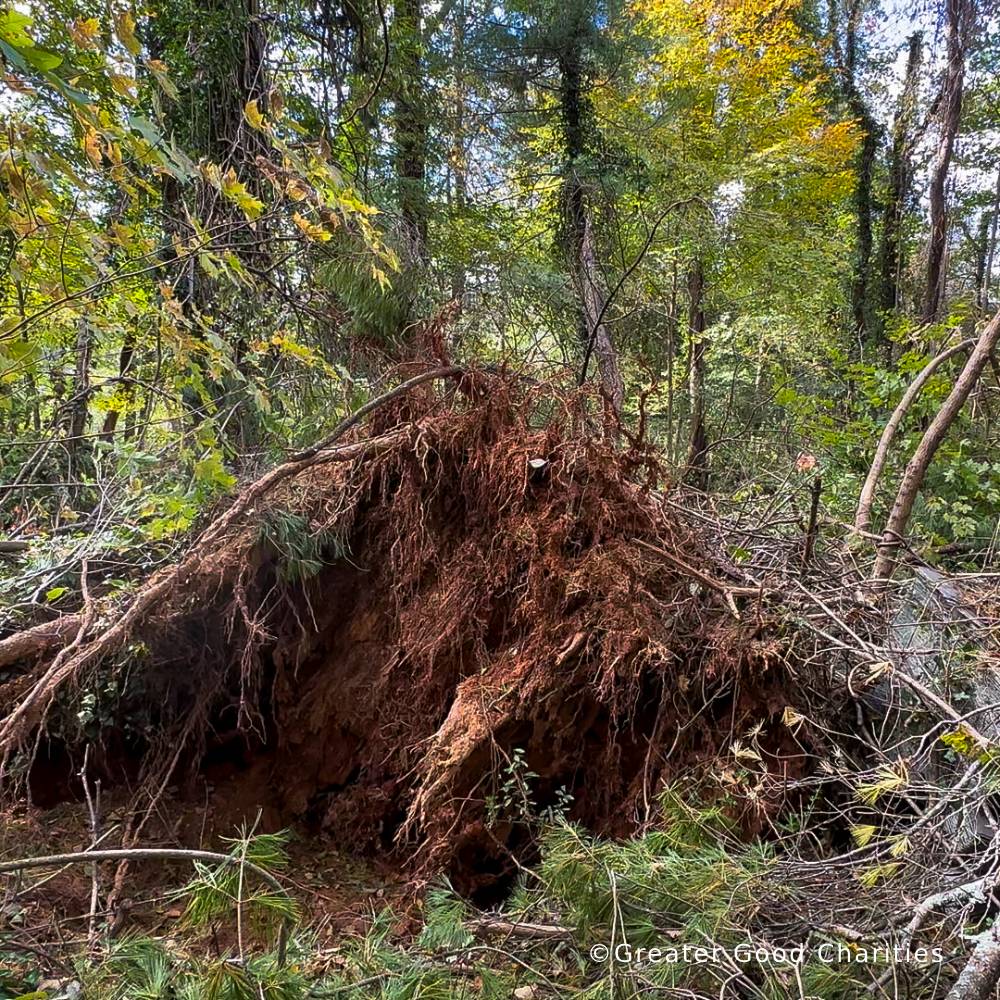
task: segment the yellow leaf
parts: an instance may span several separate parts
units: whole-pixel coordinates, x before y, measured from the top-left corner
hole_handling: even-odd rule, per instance
[[[976,740],[965,726],[961,725],[955,730],[944,733],[939,737],[940,741],[956,752],[965,757],[974,757],[978,755],[980,748]]]
[[[78,47],[88,49],[93,48],[100,29],[99,22],[94,18],[73,20],[68,29],[74,42]]]
[[[244,109],[244,115],[251,126],[256,130],[263,131],[265,127],[264,119],[258,107],[256,100],[248,100]]]
[[[169,75],[169,70],[166,64],[162,60],[156,59],[149,59],[145,62],[147,67],[153,75],[161,89],[171,98],[176,100],[179,96],[179,92]]]
[[[252,221],[260,217],[264,207],[262,202],[251,194],[243,183],[238,180],[234,170],[230,168],[221,180],[221,188],[223,195],[237,205],[248,219]]]
[[[136,22],[131,12],[127,10],[119,13],[115,19],[115,25],[116,33],[122,43],[133,56],[137,56],[141,51],[141,45],[135,34]]]
[[[312,194],[311,190],[304,182],[297,178],[293,177],[288,180],[285,188],[285,192],[292,200],[297,201],[306,200]]]
[[[296,211],[292,217],[293,221],[300,231],[310,240],[324,242],[331,239],[331,234],[322,226],[311,222]]]
[[[134,79],[126,75],[113,73],[115,74],[110,74],[110,81],[114,90],[122,97],[133,98],[136,84]]]
[[[101,168],[103,165],[103,156],[100,137],[96,130],[88,127],[84,132],[83,141],[83,148],[85,153],[92,165],[96,168]]]
[[[199,164],[199,170],[206,181],[219,190],[222,182],[221,171],[218,165],[208,160],[202,160]]]

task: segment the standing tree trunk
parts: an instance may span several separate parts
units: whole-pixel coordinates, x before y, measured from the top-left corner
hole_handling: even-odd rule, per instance
[[[898,549],[903,541],[912,510],[930,464],[937,450],[989,361],[1000,337],[1000,311],[982,330],[971,354],[944,402],[925,432],[906,468],[880,543],[872,577],[880,582],[891,578],[896,565]]]
[[[252,100],[264,109],[269,90],[265,23],[259,0],[208,0],[197,7],[178,6],[170,0],[156,0],[150,11],[148,34],[150,56],[169,62],[181,47],[193,62],[192,73],[178,79],[180,95],[165,105],[164,117],[167,130],[193,159],[206,158],[224,173],[231,169],[253,194],[265,187],[255,159],[269,151],[266,139],[246,122],[244,108]],[[259,435],[259,413],[245,387],[252,377],[246,362],[253,316],[244,299],[219,303],[223,291],[191,255],[178,262],[173,244],[189,242],[194,236],[191,219],[212,235],[213,245],[233,252],[257,271],[268,271],[271,264],[263,218],[250,230],[242,211],[203,179],[183,187],[174,177],[164,176],[162,185],[164,239],[163,262],[194,338],[205,341],[211,315],[213,333],[227,346],[232,368],[217,376],[200,352],[193,353],[191,362],[202,388],[187,385],[181,394],[192,425],[199,426],[211,415],[226,416],[225,432],[238,454],[255,444]]]
[[[975,303],[977,309],[982,309],[982,292],[988,251],[991,220],[991,215],[990,211],[984,211],[980,216],[978,230],[974,237],[966,229],[966,234],[972,244],[975,269],[974,275]]]
[[[877,320],[879,332],[884,333],[885,319],[900,307],[899,292],[899,279],[902,262],[902,231],[910,189],[912,174],[911,156],[913,120],[918,98],[919,74],[922,57],[922,32],[916,32],[909,37],[909,51],[900,102],[893,125],[889,167],[888,196],[883,219],[883,228],[878,257],[880,315]]]
[[[87,452],[87,442],[85,436],[87,429],[91,391],[90,382],[90,372],[93,343],[91,326],[85,316],[81,316],[78,321],[75,348],[75,369],[70,398],[66,442],[68,479],[75,480],[80,474],[84,464],[84,456]],[[76,492],[75,488],[71,488],[71,492]]]
[[[993,266],[997,240],[998,216],[1000,216],[1000,169],[998,169],[992,209],[990,216],[989,234],[986,242],[980,286],[977,295],[978,301],[981,309],[988,310],[990,306],[989,298]]]
[[[689,313],[689,364],[688,368],[689,416],[689,434],[685,478],[699,489],[706,490],[708,485],[708,446],[705,419],[706,412],[705,385],[707,343],[704,336],[706,325],[703,302],[704,288],[704,275],[701,261],[696,261],[688,273]]]
[[[596,356],[603,390],[615,414],[621,416],[624,399],[624,383],[619,368],[617,355],[604,319],[607,302],[607,293],[597,263],[589,217],[585,216],[583,233],[579,253],[578,282],[582,304],[582,314],[586,336],[584,347],[585,357],[591,352]]]
[[[842,90],[847,105],[861,132],[861,138],[856,161],[857,178],[854,195],[856,226],[856,243],[851,292],[851,305],[854,330],[863,337],[871,332],[873,325],[872,317],[873,225],[874,203],[873,193],[875,166],[879,143],[878,126],[857,83],[858,36],[863,7],[862,0],[850,0],[847,10],[845,33],[842,46],[839,29],[839,0],[830,0],[829,12],[830,18],[829,29]]]
[[[450,165],[453,182],[453,214],[462,222],[467,202],[467,175],[465,130],[466,126],[465,22],[466,18],[465,0],[459,0],[453,33],[453,51],[455,94],[455,115]],[[451,278],[451,294],[460,312],[463,305],[466,285],[466,276],[464,264],[458,261],[454,266]]]
[[[411,262],[419,265],[427,262],[428,207],[426,185],[428,130],[427,95],[422,85],[423,73],[422,42],[422,13],[420,0],[400,0],[396,8],[394,27],[396,49],[400,63],[398,71],[399,84],[395,97],[394,137],[395,147],[395,167],[403,232]]]
[[[929,189],[930,231],[928,244],[924,304],[922,314],[923,323],[932,323],[937,320],[942,302],[945,276],[944,265],[947,242],[947,201],[946,188],[955,142],[959,131],[963,96],[966,51],[973,27],[974,15],[973,0],[946,0],[947,63],[941,85],[939,100],[941,131],[932,164]]]
[[[133,364],[136,348],[135,336],[133,330],[127,330],[124,336],[119,356],[119,380],[121,387],[121,394],[127,409],[126,415],[125,438],[130,438],[134,429],[134,414],[131,409],[134,397],[134,388],[129,374]],[[120,410],[112,409],[107,412],[101,433],[101,441],[112,442],[120,416]]]
[[[857,173],[858,177],[855,195],[855,208],[857,216],[857,243],[854,279],[852,283],[852,313],[855,330],[864,337],[871,332],[872,326],[870,296],[871,284],[873,237],[873,188],[875,163],[878,147],[875,121],[856,88],[852,88],[851,109],[862,129],[862,139],[858,155]]]
[[[607,294],[598,264],[585,186],[579,172],[580,162],[587,149],[587,130],[590,105],[584,86],[583,57],[579,33],[573,34],[560,58],[560,108],[564,133],[566,161],[563,189],[563,206],[566,218],[568,253],[577,291],[578,305],[578,336],[584,360],[581,378],[585,376],[590,354],[595,354],[605,395],[615,413],[621,415],[624,396],[624,387],[617,354],[605,321]]]

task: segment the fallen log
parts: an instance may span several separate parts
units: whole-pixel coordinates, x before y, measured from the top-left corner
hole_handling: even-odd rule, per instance
[[[0,641],[0,668],[6,667],[17,662],[41,657],[63,646],[75,636],[80,626],[83,617],[79,614],[67,614],[53,620],[45,622],[15,633]]]

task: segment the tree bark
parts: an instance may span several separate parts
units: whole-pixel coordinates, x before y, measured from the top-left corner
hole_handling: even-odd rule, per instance
[[[872,192],[875,162],[878,146],[874,120],[863,101],[858,97],[852,104],[852,109],[860,122],[863,134],[858,162],[858,180],[855,198],[857,217],[857,257],[854,280],[852,287],[852,310],[855,328],[862,336],[871,332],[870,301],[873,237],[873,201]]]
[[[1000,925],[995,925],[976,938],[976,945],[966,965],[947,995],[946,1000],[988,1000],[994,996],[994,990],[1000,978]]]
[[[133,384],[129,379],[129,372],[134,361],[136,345],[135,334],[130,330],[125,333],[119,357],[119,379],[123,397],[129,410],[126,417],[125,438],[130,438],[134,429],[134,416],[130,408],[134,398]],[[112,442],[120,416],[119,409],[108,410],[101,432],[101,439],[106,442]]]
[[[570,265],[574,276],[579,304],[578,337],[585,360],[592,353],[596,355],[603,390],[615,413],[620,416],[624,398],[624,386],[616,350],[605,322],[607,294],[599,268],[585,186],[579,172],[580,162],[587,150],[587,122],[590,106],[584,83],[583,58],[579,33],[571,37],[564,52],[560,53],[560,109],[564,134],[566,162],[563,186],[563,197]]]
[[[705,378],[707,342],[704,337],[706,323],[703,303],[704,287],[704,275],[702,263],[696,260],[688,273],[689,313],[689,364],[688,368],[689,418],[689,435],[684,478],[700,489],[708,489],[708,447],[705,420]]]
[[[983,272],[978,296],[980,307],[984,310],[988,310],[990,306],[989,298],[997,238],[998,216],[1000,216],[1000,168],[998,168],[996,185],[990,220],[990,228],[983,265]]]
[[[938,354],[923,368],[906,390],[890,417],[881,435],[865,482],[860,494],[854,522],[854,531],[862,532],[868,529],[874,495],[894,437],[907,413],[923,388],[941,365],[957,354],[970,349],[975,343],[975,339],[968,339]]]
[[[974,236],[966,229],[966,235],[972,244],[972,248],[974,252],[974,276],[975,304],[977,309],[982,309],[982,292],[988,249],[991,213],[984,210],[979,219],[978,230]]]
[[[853,325],[856,332],[864,336],[872,330],[873,213],[874,205],[873,193],[875,164],[879,145],[878,126],[857,83],[858,32],[863,9],[861,0],[849,0],[842,48],[839,33],[839,0],[830,0],[830,30],[843,96],[861,132],[861,138],[856,161],[857,180],[854,193],[856,232],[855,258],[851,286],[851,304]]]
[[[4,668],[19,661],[44,655],[69,643],[78,631],[83,620],[81,614],[70,614],[32,627],[16,633],[0,641],[0,668]]]
[[[69,419],[67,425],[66,449],[69,460],[67,464],[68,479],[76,479],[80,477],[88,447],[88,442],[86,438],[91,393],[90,380],[90,371],[93,346],[93,339],[90,325],[85,316],[81,316],[78,321],[75,348],[75,369],[69,408]],[[77,492],[75,486],[71,492]]]
[[[624,399],[624,384],[619,367],[617,354],[603,318],[607,302],[607,294],[597,262],[589,216],[584,217],[584,226],[579,255],[579,282],[587,339],[583,350],[593,352],[597,359],[602,386],[615,414],[621,416]]]
[[[888,194],[878,257],[880,315],[877,320],[880,334],[884,331],[886,317],[899,308],[899,277],[902,261],[901,235],[910,189],[912,174],[911,158],[913,118],[918,98],[919,73],[922,57],[922,32],[916,32],[909,37],[909,50],[902,94],[893,125],[889,167]]]
[[[947,204],[946,187],[956,138],[959,132],[964,86],[965,58],[974,18],[973,0],[946,0],[947,63],[941,85],[939,104],[941,119],[941,131],[932,164],[928,196],[930,209],[930,232],[928,244],[925,290],[922,321],[931,324],[937,320],[942,302],[945,275],[944,264],[947,242]]]
[[[466,92],[465,53],[466,13],[464,0],[459,1],[453,33],[453,49],[455,96],[455,112],[451,156],[451,170],[454,192],[453,211],[460,221],[464,214],[467,202],[466,128]],[[463,308],[466,285],[466,275],[464,263],[459,260],[454,266],[451,278],[451,296],[458,304],[459,311]]]
[[[412,263],[425,264],[428,255],[427,246],[428,211],[426,185],[428,134],[427,96],[422,87],[422,13],[420,0],[401,0],[397,6],[394,26],[400,68],[394,121],[395,167],[403,232]]]
[[[1000,312],[998,312],[983,329],[969,358],[954,384],[951,391],[925,432],[905,471],[883,535],[879,545],[872,578],[883,582],[890,579],[895,569],[898,549],[904,537],[912,510],[929,466],[937,450],[989,361],[1000,337]]]
[[[266,22],[259,0],[207,0],[181,17],[167,0],[155,0],[150,12],[148,35],[150,56],[161,60],[177,47],[183,47],[193,61],[191,72],[178,78],[179,98],[164,105],[164,127],[192,159],[205,158],[224,172],[232,169],[252,193],[260,194],[267,185],[255,161],[269,149],[267,139],[247,123],[243,109],[252,99],[265,111],[269,90]],[[250,230],[242,211],[201,178],[186,186],[171,176],[162,177],[163,268],[188,319],[192,336],[204,341],[207,317],[214,316],[214,333],[229,345],[233,369],[216,373],[201,352],[193,352],[190,361],[205,389],[187,385],[181,396],[192,425],[198,427],[214,412],[230,416],[223,425],[238,462],[244,450],[255,446],[260,434],[259,412],[245,386],[253,378],[247,367],[251,305],[241,296],[220,302],[226,291],[199,266],[194,254],[178,262],[173,242],[187,243],[193,238],[192,217],[212,236],[212,244],[233,252],[257,270],[269,271],[271,262],[264,218]]]

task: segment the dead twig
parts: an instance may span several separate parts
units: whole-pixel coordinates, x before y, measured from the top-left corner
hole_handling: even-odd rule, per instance
[[[174,848],[131,848],[118,849],[91,850],[50,855],[0,862],[0,874],[18,873],[27,869],[82,863],[89,864],[102,861],[143,860],[174,860],[201,861],[237,866],[253,873],[281,896],[289,894],[275,876],[242,856],[235,857],[231,855],[211,851]],[[290,922],[287,918],[282,922],[279,932],[277,957],[279,966],[284,966]]]
[[[751,587],[734,585],[718,581],[687,563],[679,557],[665,549],[639,538],[633,538],[632,542],[662,557],[686,574],[713,590],[727,597],[738,596],[755,596],[761,593],[762,586]]]
[[[495,936],[515,937],[539,940],[560,940],[571,941],[573,936],[571,929],[563,926],[542,924],[527,922],[514,922],[492,917],[470,918],[464,922],[473,934],[484,937]]]

